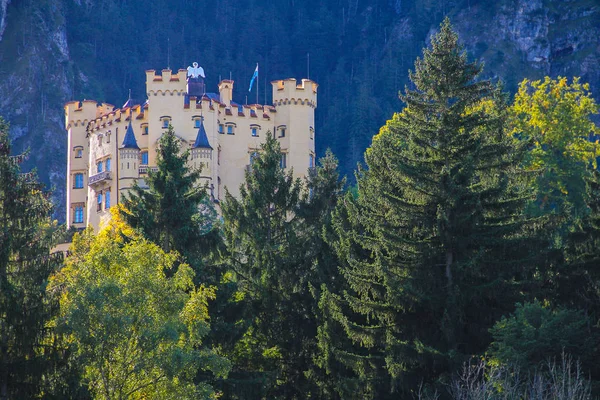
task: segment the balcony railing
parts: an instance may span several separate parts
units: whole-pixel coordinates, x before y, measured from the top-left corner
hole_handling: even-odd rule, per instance
[[[97,184],[106,180],[111,180],[112,178],[111,171],[104,171],[97,174],[90,176],[88,180],[88,186],[91,186]]]
[[[158,167],[154,166],[151,167],[147,166],[140,166],[139,169],[139,173],[140,175],[149,173],[147,172],[149,171],[156,172],[158,171]]]

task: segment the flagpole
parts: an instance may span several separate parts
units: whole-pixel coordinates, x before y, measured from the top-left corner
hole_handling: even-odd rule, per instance
[[[259,77],[260,73],[261,72],[257,73],[257,84],[256,101],[257,106],[259,103]],[[258,62],[257,64],[257,71],[258,69]]]

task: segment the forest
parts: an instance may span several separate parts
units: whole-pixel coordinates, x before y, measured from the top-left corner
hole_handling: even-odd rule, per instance
[[[468,54],[447,17],[415,61],[399,100],[402,105],[374,136],[351,182],[341,177],[336,156],[329,150],[302,181],[280,165],[281,151],[277,138],[268,135],[247,173],[238,198],[227,194],[220,204],[211,203],[206,187],[197,185],[201,172],[188,166],[189,155],[171,127],[159,141],[156,172],[150,172],[146,190],[137,186],[111,208],[112,220],[98,232],[71,230],[53,221],[51,195],[33,172],[22,169],[28,155],[12,152],[7,123],[0,119],[0,400],[15,399],[502,399],[592,399],[600,396],[600,178],[598,167],[600,130],[592,120],[600,111],[588,84],[574,76],[522,81],[512,97],[499,81],[484,78],[483,65]],[[51,251],[58,243],[73,242],[67,253]]]

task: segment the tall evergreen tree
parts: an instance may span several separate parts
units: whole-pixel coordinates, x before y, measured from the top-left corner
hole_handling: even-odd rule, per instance
[[[307,190],[303,192],[301,180],[294,179],[292,170],[285,171],[280,165],[281,153],[279,143],[269,134],[246,176],[246,183],[241,186],[239,200],[228,194],[222,205],[227,251],[227,263],[233,271],[238,287],[236,298],[238,323],[243,329],[231,352],[234,367],[224,390],[228,398],[269,398],[298,399],[325,396],[323,371],[314,369],[313,360],[317,351],[316,341],[317,325],[316,314],[316,300],[311,294],[311,289],[318,288],[320,260],[327,260],[327,256],[321,251],[325,245],[321,237],[321,230],[341,188],[338,181],[337,164],[333,156],[326,157],[323,165],[310,173]]]
[[[340,293],[324,293],[323,307],[339,323],[356,346],[355,350],[339,349],[332,353],[370,383],[362,394],[384,398],[384,392],[399,390],[409,394],[420,384],[443,380],[466,356],[483,352],[490,342],[489,329],[500,316],[509,312],[520,297],[518,284],[525,276],[522,229],[522,208],[528,196],[517,169],[524,152],[505,132],[506,105],[504,96],[488,81],[477,81],[482,66],[470,62],[447,18],[410,75],[414,88],[405,90],[401,98],[407,106],[383,127],[366,153],[367,170],[358,172],[358,199],[347,196],[336,214],[337,250],[343,261],[341,271],[348,289]]]
[[[56,310],[56,303],[49,300],[45,293],[45,288],[49,275],[62,264],[62,253],[50,253],[52,242],[52,223],[50,219],[52,206],[33,173],[21,173],[19,164],[25,159],[24,155],[10,156],[10,144],[8,136],[8,126],[0,117],[0,399],[35,398],[41,395],[43,378],[47,375],[53,366],[52,346],[43,342],[49,338],[47,323]]]
[[[595,321],[600,321],[600,172],[594,169],[586,178],[586,195],[587,213],[570,233],[566,242],[565,258],[559,266],[556,276],[556,291],[553,298],[560,304],[566,306],[580,309],[591,315]]]
[[[206,210],[203,205],[211,206],[206,188],[200,184],[200,170],[191,170],[187,165],[189,150],[182,150],[180,140],[175,134],[173,128],[170,126],[160,139],[157,150],[157,172],[149,171],[146,181],[148,188],[142,188],[136,183],[133,189],[124,199],[122,213],[124,220],[135,229],[140,231],[145,237],[157,244],[166,252],[176,250],[185,257],[187,262],[196,268],[201,266],[205,257],[215,248],[219,240],[218,230],[214,229],[215,216]]]

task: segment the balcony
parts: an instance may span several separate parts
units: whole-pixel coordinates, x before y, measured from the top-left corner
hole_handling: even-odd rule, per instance
[[[90,176],[88,180],[88,186],[92,186],[98,184],[107,180],[111,180],[112,176],[111,171],[104,171],[97,174]]]
[[[158,171],[158,167],[154,166],[150,167],[145,165],[144,166],[140,166],[138,171],[140,175],[148,174],[149,171],[153,172],[157,172]]]

